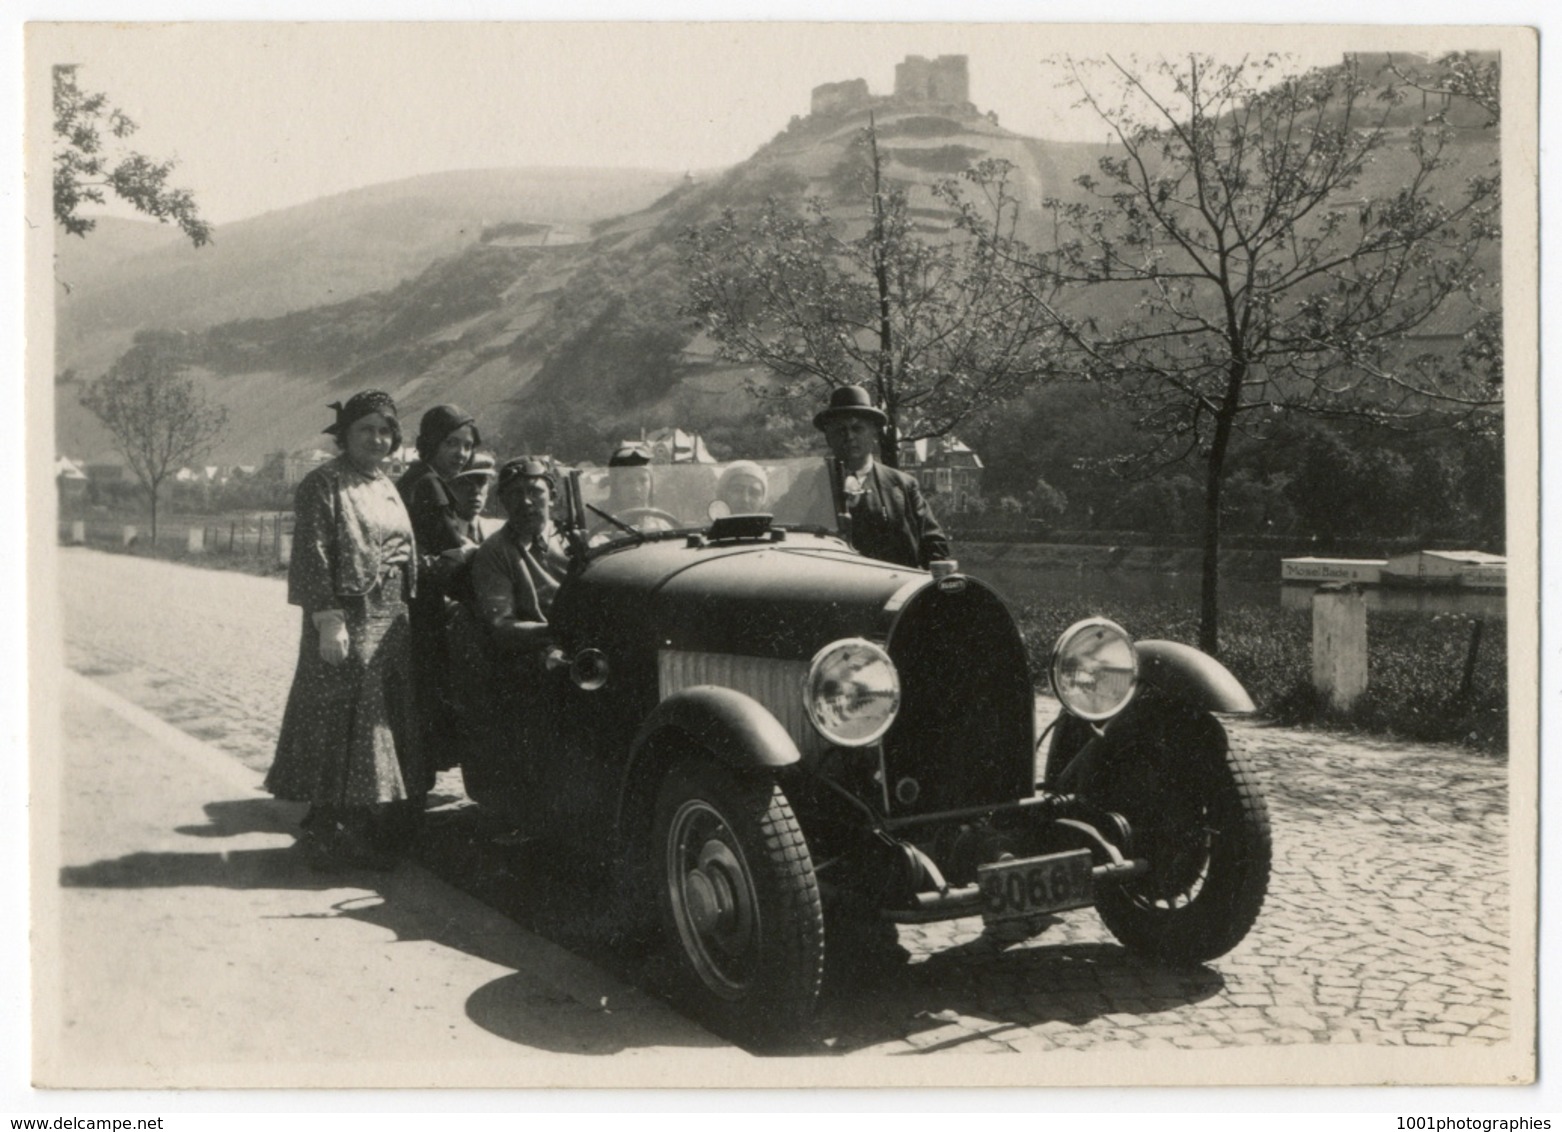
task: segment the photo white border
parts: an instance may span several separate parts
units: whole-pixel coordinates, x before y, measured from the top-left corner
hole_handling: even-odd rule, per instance
[[[1546,1045],[1542,1039],[1542,1076],[1538,1086],[1502,1090],[1499,1096],[1488,1090],[1453,1090],[1437,1087],[1413,1090],[1368,1088],[1348,1090],[1317,1088],[1302,1090],[1201,1089],[1113,1091],[1108,1092],[1052,1090],[1028,1096],[1033,1105],[1053,1111],[1086,1111],[1103,1106],[1138,1109],[1147,1101],[1150,1110],[1211,1108],[1231,1110],[1375,1111],[1394,1112],[1441,1110],[1489,1113],[1555,1111],[1558,1093],[1550,1085],[1546,1071]],[[174,1094],[157,1097],[156,1107],[167,1112],[223,1110],[237,1112],[335,1109],[342,1102],[346,1111],[391,1111],[417,1107],[424,1102],[441,1108],[462,1097],[476,1112],[491,1107],[527,1107],[527,1094],[435,1094],[305,1093],[268,1092],[261,1094]],[[143,1111],[150,1096],[137,1094],[133,1105],[114,1093],[31,1092],[26,1085],[29,1069],[25,1021],[29,994],[24,976],[19,986],[13,986],[10,976],[27,970],[25,946],[6,966],[7,978],[0,985],[0,1006],[16,1024],[19,1033],[4,1035],[4,1061],[0,1063],[0,1111],[109,1112],[131,1107]],[[732,18],[754,7],[754,16],[768,18],[784,11],[786,18],[884,18],[881,5],[787,3],[784,7],[744,5],[664,4],[655,6],[656,17],[685,19]],[[1089,5],[1085,13],[1094,22],[1148,18],[1159,22],[1178,17],[1195,20],[1245,22],[1251,13],[1250,7],[1231,4],[1174,5],[1103,3]],[[32,514],[37,514],[37,445],[52,446],[52,428],[40,434],[37,419],[17,407],[11,414],[0,414],[0,449],[18,461],[4,481],[15,493],[13,514],[26,510],[20,454],[25,437],[30,436],[36,447],[29,466],[34,472]],[[378,4],[314,4],[284,3],[265,7],[264,18],[328,18],[420,19],[432,16],[430,5],[389,0]],[[25,780],[14,782],[11,776],[25,764],[27,747],[18,722],[24,718],[24,702],[19,693],[26,685],[26,676],[13,668],[4,684],[7,700],[0,707],[0,718],[15,721],[4,731],[11,750],[0,786],[9,801],[25,798]],[[1479,22],[1468,19],[1468,6],[1423,2],[1412,9],[1425,23],[1471,24],[1520,23],[1544,28],[1544,14],[1537,5],[1492,5],[1481,9]],[[939,1103],[924,1093],[895,1096],[883,1093],[838,1095],[826,1098],[811,1094],[787,1093],[772,1097],[772,1104],[788,1108],[858,1109],[857,1101],[871,1097],[875,1104],[891,1101],[924,1110]],[[646,18],[646,6],[625,4],[561,5],[524,5],[526,17],[580,18],[583,13],[605,19]],[[124,19],[126,5],[80,3],[23,5],[22,19]],[[1318,24],[1331,17],[1355,24],[1377,6],[1383,22],[1398,21],[1405,13],[1405,6],[1318,3],[1297,13]],[[211,19],[214,13],[212,5],[172,4],[133,5],[136,19]],[[1032,7],[1006,3],[985,5],[961,13],[960,20],[1029,20],[1038,14]],[[14,850],[11,860],[20,862],[26,855],[26,811],[12,804],[6,811],[5,847]],[[734,1101],[742,1108],[757,1100],[763,1108],[766,1094],[678,1094],[675,1103],[704,1109],[711,1101],[721,1108]],[[943,20],[947,11],[943,5],[908,3],[893,6],[896,22],[921,18]],[[548,1094],[529,1098],[550,1103],[562,1101],[588,1109],[605,1107],[612,1094],[593,1093],[564,1095]],[[485,3],[464,7],[461,14],[475,18],[516,18],[523,5]],[[844,1083],[842,1076],[857,1076],[858,1061],[836,1063],[846,1072],[812,1077],[809,1084],[826,1087]],[[20,20],[6,43],[17,55],[9,96],[16,97],[20,83]],[[254,18],[262,15],[257,4],[225,3],[219,8],[224,17]],[[27,623],[26,604],[16,610],[7,602],[6,627],[17,629],[15,640],[22,640]],[[963,1090],[939,1096],[960,1109],[970,1109],[973,1095]],[[662,1107],[674,1094],[639,1094],[637,1103]],[[1515,534],[1522,532],[1523,515],[1515,516],[1510,492],[1510,555]],[[19,568],[5,592],[24,595],[26,580]],[[1043,14],[1055,20],[1082,6],[1049,6]],[[1515,207],[1515,181],[1505,167],[1507,207]],[[11,907],[26,907],[25,872],[15,868],[12,879],[21,878],[20,901]],[[1522,839],[1515,837],[1515,880],[1522,866]],[[1516,316],[1520,303],[1505,289],[1505,308]],[[33,639],[34,679],[38,671],[40,641]],[[35,619],[47,596],[31,595]],[[919,1060],[909,1067],[924,1077],[930,1063]],[[10,262],[20,271],[21,245],[16,245]],[[1505,239],[1505,272],[1508,268],[1508,253],[1517,240]],[[1510,465],[1510,477],[1527,469],[1522,462]],[[1013,1094],[997,1093],[984,1098],[998,1103]],[[803,1084],[783,1080],[791,1073],[777,1073],[775,1084]],[[1524,719],[1516,714],[1511,727],[1519,734]],[[1550,611],[1542,609],[1543,624],[1554,627]],[[1542,924],[1543,938],[1554,937],[1545,917]],[[1546,309],[1544,284],[1535,309]],[[1542,89],[1547,91],[1549,68],[1543,64]],[[1516,635],[1517,618],[1510,618],[1510,640]],[[1299,1050],[1289,1047],[1269,1052],[1293,1055]],[[36,210],[30,202],[25,211],[37,223]],[[45,723],[35,714],[30,724],[36,729]],[[21,193],[11,178],[12,196],[20,199]],[[20,1051],[14,1076],[11,1054]],[[29,527],[30,537],[38,538],[36,524]],[[1548,239],[1545,260],[1553,264]],[[231,1109],[213,1102],[234,1101]],[[1547,1011],[1541,1011],[1542,1038]],[[1541,678],[1550,675],[1542,660]],[[22,293],[13,278],[14,294]],[[1347,1047],[1358,1054],[1364,1047]],[[1547,633],[1548,648],[1555,635]],[[1519,607],[1510,593],[1510,605]],[[1512,139],[1505,137],[1505,152]],[[1547,153],[1547,170],[1553,159]],[[20,302],[10,308],[20,312]],[[6,1009],[20,1004],[21,1010]],[[52,540],[52,529],[44,532]],[[36,335],[41,329],[30,325]]]

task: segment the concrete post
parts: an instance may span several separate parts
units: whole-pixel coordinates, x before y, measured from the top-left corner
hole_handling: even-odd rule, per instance
[[[81,520],[72,520],[71,527],[70,541],[72,545],[84,545],[86,541],[85,521]]]
[[[189,553],[194,554],[204,553],[204,528],[193,527],[188,530],[187,537],[187,548]]]
[[[1360,587],[1352,584],[1331,584],[1318,587],[1313,600],[1313,685],[1335,710],[1347,711],[1368,686],[1367,620],[1365,602]]]
[[[292,533],[283,533],[278,538],[277,561],[284,566],[290,563],[292,549],[293,537]]]
[[[122,545],[129,547],[136,541],[138,532],[136,526],[132,525],[124,525],[122,532]]]

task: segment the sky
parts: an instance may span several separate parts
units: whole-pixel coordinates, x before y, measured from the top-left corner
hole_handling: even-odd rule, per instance
[[[219,224],[367,184],[443,170],[527,165],[711,169],[741,162],[807,108],[813,86],[861,76],[875,95],[892,92],[895,64],[908,55],[967,54],[972,102],[1018,133],[1062,140],[1101,140],[1105,129],[1090,113],[1074,109],[1045,58],[1063,51],[1152,55],[1162,50],[1196,48],[1227,56],[1287,49],[1299,66],[1335,62],[1344,51],[1381,48],[1394,33],[1379,29],[1313,29],[1303,36],[1275,29],[1050,26],[1027,24],[753,22],[718,24],[685,21],[656,23],[208,23],[32,25],[28,40],[28,94],[46,99],[50,63],[77,62],[81,87],[104,92],[141,127],[130,144],[152,156],[178,158],[173,184],[192,189],[205,217]],[[1433,49],[1471,44],[1472,31],[1421,34],[1417,44]]]

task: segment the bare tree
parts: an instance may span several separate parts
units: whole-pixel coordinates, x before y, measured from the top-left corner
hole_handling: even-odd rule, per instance
[[[1117,150],[1100,161],[1100,175],[1079,178],[1087,200],[1047,202],[1055,227],[1055,248],[1036,262],[1038,288],[1071,290],[1065,325],[1083,372],[1121,388],[1150,444],[1141,455],[1149,465],[1201,464],[1204,493],[1200,645],[1218,649],[1218,579],[1223,485],[1233,438],[1241,428],[1257,434],[1287,411],[1407,422],[1434,406],[1487,407],[1500,399],[1500,323],[1484,294],[1483,251],[1498,238],[1499,185],[1489,164],[1472,160],[1442,119],[1416,120],[1387,87],[1365,78],[1355,62],[1277,78],[1282,63],[1274,57],[1222,63],[1197,55],[1158,63],[1060,60],[1067,83],[1107,126]],[[1457,321],[1467,340],[1461,358],[1414,345],[1436,316]]]
[[[1007,187],[1008,163],[990,160],[933,190],[952,222],[947,231],[932,236],[918,230],[904,188],[888,184],[872,126],[863,132],[865,216],[842,222],[816,196],[797,206],[772,198],[750,219],[728,211],[710,225],[688,233],[685,260],[691,270],[689,311],[711,335],[727,360],[761,364],[784,380],[778,392],[756,383],[755,392],[817,403],[821,391],[850,383],[872,388],[889,419],[882,456],[887,464],[898,464],[898,440],[945,436],[974,413],[1009,400],[1046,372],[1055,322],[1019,265],[1027,258],[1013,234],[1020,206]]]
[[[160,162],[117,144],[135,132],[137,125],[119,109],[110,105],[106,93],[84,91],[77,85],[77,65],[57,65],[52,68],[54,125],[53,202],[55,219],[69,234],[83,237],[97,225],[95,220],[78,214],[82,204],[105,204],[105,189],[157,221],[177,223],[197,248],[211,241],[212,227],[201,219],[191,190],[168,187],[167,181],[176,164],[173,160]]]
[[[139,334],[135,343],[111,368],[82,391],[81,402],[106,426],[116,447],[150,495],[151,537],[155,543],[160,490],[167,477],[182,467],[193,464],[221,437],[226,427],[226,410],[210,401],[196,386],[180,356],[180,336],[160,332]]]

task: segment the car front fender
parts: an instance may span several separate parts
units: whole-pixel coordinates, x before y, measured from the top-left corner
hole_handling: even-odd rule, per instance
[[[752,697],[719,685],[699,685],[680,690],[662,700],[644,721],[634,740],[618,800],[616,828],[625,845],[634,845],[636,836],[644,830],[661,778],[675,761],[692,747],[706,751],[715,762],[737,771],[773,771],[799,763],[801,756],[796,743],[774,715]]]
[[[709,752],[717,761],[736,770],[777,769],[799,763],[801,756],[795,741],[770,711],[747,694],[716,685],[699,685],[680,690],[662,700],[643,723],[634,741],[631,762],[637,762],[640,755],[655,738],[671,730],[684,733],[694,744]]]
[[[1191,646],[1165,640],[1147,640],[1134,643],[1139,661],[1139,682],[1169,698],[1205,711],[1239,714],[1251,713],[1257,710],[1249,695],[1235,676],[1216,659]]]

